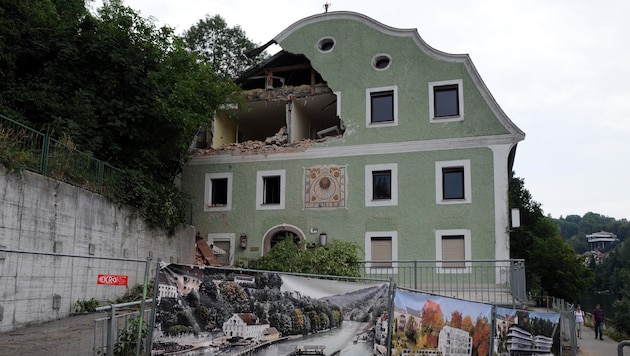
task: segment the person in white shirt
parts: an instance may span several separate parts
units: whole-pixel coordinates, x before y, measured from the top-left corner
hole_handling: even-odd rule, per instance
[[[578,338],[582,338],[581,333],[582,335],[582,328],[584,324],[584,313],[579,304],[574,312],[576,324],[577,334]]]

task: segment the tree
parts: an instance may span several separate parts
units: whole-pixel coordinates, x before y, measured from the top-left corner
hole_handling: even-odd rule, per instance
[[[239,88],[232,82],[218,75],[210,64],[198,59],[197,54],[186,50],[183,40],[168,27],[157,28],[152,20],[143,18],[131,8],[123,6],[121,0],[106,0],[96,14],[87,12],[83,0],[57,0],[17,1],[0,0],[0,112],[35,128],[52,134],[53,138],[67,137],[75,148],[126,171],[125,179],[119,183],[117,201],[138,208],[151,227],[163,227],[171,234],[184,222],[185,198],[171,183],[189,157],[188,149],[198,128],[208,126],[213,114],[223,102],[240,102]]]
[[[622,285],[620,291],[621,297],[613,303],[614,318],[616,327],[626,334],[630,334],[630,269],[625,268],[620,271],[619,276]]]
[[[545,239],[535,237],[530,256],[530,260],[538,261],[527,266],[535,274],[539,276],[541,284],[546,292],[550,295],[573,302],[577,300],[586,289],[595,281],[591,270],[584,264],[584,260],[576,254],[572,247],[568,246],[561,237],[556,235]]]
[[[235,78],[242,73],[263,59],[264,55],[260,54],[250,59],[246,54],[258,47],[252,41],[247,38],[245,33],[240,26],[228,27],[226,22],[221,16],[217,15],[210,17],[208,14],[204,19],[200,20],[187,31],[184,34],[187,48],[199,54],[200,60],[211,65],[219,75],[225,78]]]
[[[489,324],[487,318],[483,317],[484,318],[479,317],[476,322],[472,332],[472,343],[477,352],[477,355],[481,356],[485,356],[489,354],[490,325]]]
[[[526,281],[528,288],[572,301],[579,297],[584,290],[593,283],[593,276],[591,272],[570,246],[560,237],[558,227],[550,217],[544,217],[540,203],[534,201],[530,193],[524,186],[524,179],[513,177],[510,182],[509,191],[510,206],[520,208],[521,226],[510,233],[510,250],[511,258],[518,258],[525,259],[526,267]]]

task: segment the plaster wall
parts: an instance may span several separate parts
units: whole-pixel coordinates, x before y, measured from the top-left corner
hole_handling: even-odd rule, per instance
[[[168,237],[164,232],[148,229],[141,217],[129,208],[120,206],[97,194],[27,171],[12,173],[0,167],[0,332],[6,332],[30,324],[53,320],[69,316],[77,301],[95,299],[105,304],[124,294],[135,285],[143,283],[147,259],[150,258],[149,267],[150,277],[154,276],[158,258],[165,262],[194,263],[194,241],[195,231],[191,228],[182,229],[176,236]],[[128,275],[128,286],[97,285],[98,274]]]

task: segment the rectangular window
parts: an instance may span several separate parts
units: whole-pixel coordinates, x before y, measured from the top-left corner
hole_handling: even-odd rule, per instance
[[[231,209],[232,199],[232,173],[208,173],[205,177],[205,198],[204,202],[205,204],[204,211],[223,211]]]
[[[443,268],[461,268],[465,267],[465,241],[463,235],[443,235],[442,238],[442,252]],[[454,261],[452,262],[446,262],[448,261]]]
[[[448,167],[442,169],[442,177],[443,199],[465,199],[464,174],[464,167]]]
[[[435,230],[436,266],[436,272],[450,274],[471,273],[472,266],[471,243],[471,234],[470,230],[464,229],[449,229],[447,230]]]
[[[394,98],[393,91],[386,91],[384,92],[375,92],[371,93],[371,123],[394,122]]]
[[[369,231],[365,233],[365,245],[364,245],[366,265],[366,271],[369,273],[379,272],[379,270],[387,269],[387,273],[397,273],[397,269],[398,265],[397,261],[398,257],[397,248],[398,235],[397,231]]]
[[[397,93],[398,89],[397,86],[391,86],[387,87],[371,88],[366,89],[366,127],[375,127],[392,126],[397,125],[397,116],[398,106]]]
[[[459,160],[455,161],[439,161],[435,163],[436,200],[436,204],[464,204],[472,202],[471,181],[471,175],[470,160]]]
[[[263,193],[263,204],[280,204],[280,185],[281,181],[280,176],[271,176],[269,177],[263,177],[264,192]]]
[[[443,86],[434,86],[434,93],[435,117],[442,117],[455,116],[459,115],[458,85],[447,85]]]
[[[397,164],[387,164],[365,165],[365,206],[398,206],[398,189],[397,168]]]
[[[391,170],[384,170],[382,171],[372,171],[372,178],[373,182],[372,187],[373,200],[381,200],[385,199],[387,200],[391,199]]]
[[[269,171],[257,171],[256,194],[256,210],[277,210],[285,208],[285,170],[273,170]]]
[[[460,121],[464,119],[463,90],[463,80],[459,79],[455,80],[449,80],[429,83],[429,96],[430,122],[439,122]]]
[[[381,262],[373,262],[371,266],[373,267],[384,267],[388,268],[392,267],[392,241],[391,236],[372,236],[371,239],[371,261],[383,261]]]
[[[213,207],[218,206],[224,206],[227,204],[228,192],[228,178],[217,178],[215,179],[211,179],[211,185],[212,189],[211,196],[211,204]]]

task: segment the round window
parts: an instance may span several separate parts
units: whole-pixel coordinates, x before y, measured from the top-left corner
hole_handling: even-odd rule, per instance
[[[333,50],[335,46],[335,40],[330,37],[326,37],[319,40],[317,45],[319,50],[322,52],[329,52]]]
[[[384,70],[388,68],[390,66],[391,62],[391,57],[388,55],[384,54],[380,54],[378,55],[377,55],[373,58],[372,63],[373,67],[377,70]]]

